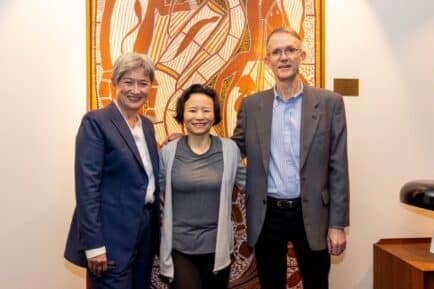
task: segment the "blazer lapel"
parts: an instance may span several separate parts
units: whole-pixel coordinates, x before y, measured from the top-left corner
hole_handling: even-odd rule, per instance
[[[140,154],[137,147],[133,137],[131,133],[130,129],[127,124],[121,113],[114,103],[112,102],[108,107],[111,112],[113,117],[111,119],[114,125],[117,129],[119,133],[126,143],[136,159],[142,168],[145,169],[141,159]]]
[[[259,100],[258,105],[258,111],[256,119],[256,124],[262,155],[262,159],[266,175],[268,175],[268,170],[270,154],[271,131],[272,123],[272,112],[273,108],[274,94],[273,89],[271,89],[263,92],[263,93]]]
[[[320,117],[320,114],[318,108],[320,100],[319,96],[315,95],[310,88],[306,85],[303,92],[302,107],[301,135],[301,147],[300,166],[300,170],[303,168],[313,140],[313,138],[317,129]]]

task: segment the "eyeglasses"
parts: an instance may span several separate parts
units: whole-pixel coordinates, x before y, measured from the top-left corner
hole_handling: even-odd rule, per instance
[[[302,49],[289,46],[282,49],[276,49],[274,50],[269,53],[270,56],[275,59],[279,59],[283,54],[287,57],[292,56],[297,52],[302,50]]]

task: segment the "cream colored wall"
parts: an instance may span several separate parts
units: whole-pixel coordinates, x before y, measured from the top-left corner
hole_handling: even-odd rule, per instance
[[[409,208],[399,203],[398,194],[401,185],[410,180],[422,178],[434,178],[434,56],[434,19],[431,15],[434,5],[433,1],[377,0],[360,0],[348,1],[326,0],[327,23],[326,32],[326,73],[327,87],[332,88],[332,79],[336,77],[360,77],[360,98],[346,98],[348,123],[351,178],[351,226],[348,232],[348,249],[344,257],[335,259],[331,275],[331,288],[372,289],[372,244],[382,237],[400,237],[428,236],[434,228],[434,213]],[[81,117],[85,110],[85,1],[22,1],[2,0],[0,4],[0,52],[1,122],[0,133],[1,137],[0,170],[3,200],[0,205],[0,241],[0,288],[19,289],[84,289],[83,273],[63,261],[62,254],[73,205],[73,171],[74,138]]]
[[[434,9],[434,2],[426,0],[407,1],[403,0],[358,0],[350,1],[326,0],[326,73],[327,87],[332,89],[332,78],[351,77],[360,78],[360,97],[345,99],[348,123],[351,196],[351,224],[348,237],[348,248],[344,258],[335,259],[331,277],[332,288],[337,289],[345,288],[364,289],[372,288],[372,244],[382,238],[429,236],[434,229],[434,213],[413,209],[399,203],[399,192],[402,185],[409,180],[420,179],[434,179],[434,18],[431,13]]]
[[[0,172],[1,180],[0,225],[0,288],[9,289],[73,289],[84,288],[84,274],[63,261],[63,250],[74,202],[73,171],[74,140],[81,116],[86,111],[85,60],[85,1],[40,1],[34,0],[24,1],[2,0],[0,4],[0,87],[1,91],[0,114],[1,121],[0,132]]]

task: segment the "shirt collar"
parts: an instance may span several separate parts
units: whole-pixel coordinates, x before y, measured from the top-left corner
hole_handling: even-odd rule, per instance
[[[299,79],[300,83],[300,88],[295,95],[288,100],[289,101],[294,100],[294,101],[302,96],[303,92],[304,86],[303,82],[300,80]],[[275,86],[273,87],[274,95],[274,99],[275,101],[279,101],[284,102],[283,98],[278,94],[277,87]]]
[[[117,100],[113,100],[114,103],[121,114],[127,125],[130,129],[134,129],[138,127],[141,127],[142,123],[142,121],[140,117],[138,116],[140,115],[136,115],[137,119],[137,123],[136,123],[135,127],[131,128],[126,118],[122,112],[122,111],[119,106],[117,102]]]

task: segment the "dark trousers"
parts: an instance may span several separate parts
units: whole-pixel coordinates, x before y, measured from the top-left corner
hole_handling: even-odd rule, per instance
[[[151,284],[151,275],[153,259],[152,247],[153,237],[151,233],[152,231],[152,211],[151,206],[145,206],[143,215],[135,248],[129,263],[125,269],[117,270],[120,269],[112,266],[99,278],[88,272],[91,282],[91,289],[149,289]]]
[[[215,253],[196,255],[185,254],[175,250],[172,250],[172,255],[174,266],[174,273],[175,271],[174,279],[170,286],[171,289],[226,289],[228,288],[230,272],[230,265],[217,273],[213,273],[213,268],[215,256]]]
[[[300,204],[292,208],[287,208],[277,207],[275,203],[268,201],[266,215],[262,230],[255,248],[257,267],[259,277],[262,289],[286,289],[287,279],[287,262],[288,242],[292,242],[295,250],[298,266],[302,277],[304,289],[328,289],[328,276],[330,268],[330,257],[328,250],[312,251],[309,246],[304,227],[302,213]]]

